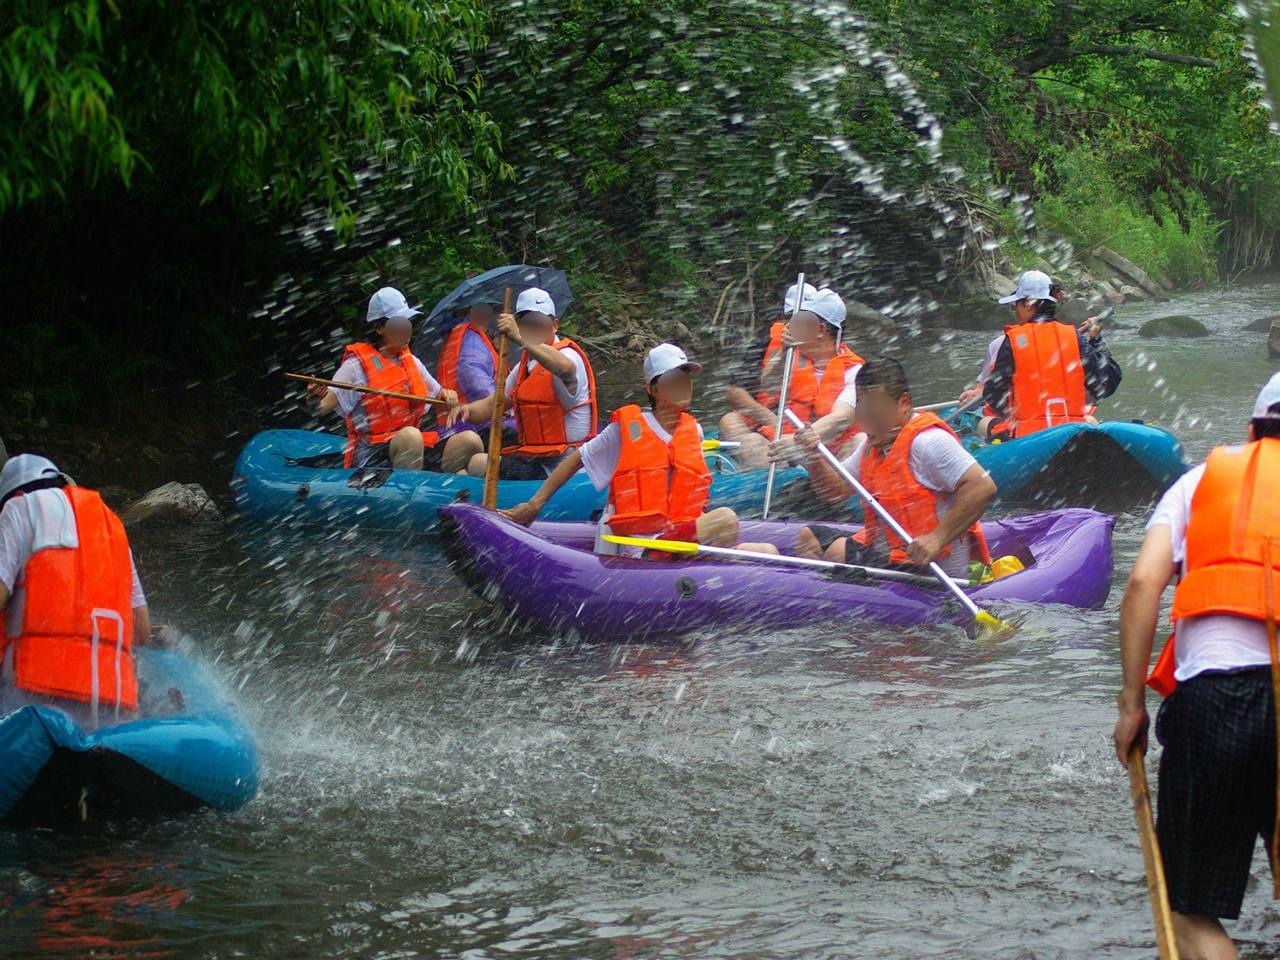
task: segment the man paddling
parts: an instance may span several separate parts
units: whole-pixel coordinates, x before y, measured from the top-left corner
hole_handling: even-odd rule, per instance
[[[83,725],[92,725],[100,706],[127,713],[137,709],[137,686],[132,649],[147,643],[151,631],[148,608],[121,520],[94,491],[76,485],[47,458],[23,453],[10,459],[0,471],[0,604],[4,618],[0,639],[0,716],[28,703],[49,703],[64,709]]]
[[[1143,682],[1169,693],[1157,716],[1156,733],[1164,748],[1159,767],[1158,834],[1178,947],[1182,957],[1233,958],[1238,954],[1219,921],[1238,918],[1258,837],[1269,847],[1275,826],[1277,748],[1268,623],[1276,623],[1280,601],[1280,372],[1262,390],[1254,406],[1245,445],[1219,447],[1172,486],[1157,505],[1129,579],[1121,609],[1119,639],[1124,678],[1113,736],[1119,761],[1127,766],[1135,743],[1146,747],[1149,723]],[[1181,579],[1174,593],[1172,655],[1163,654],[1149,681],[1147,673],[1163,592],[1176,575]]]
[[[572,340],[558,335],[559,322],[556,303],[547,291],[530,287],[518,295],[513,314],[500,314],[497,329],[522,348],[519,361],[509,373],[504,388],[504,405],[513,405],[519,440],[509,453],[504,449],[500,463],[500,479],[545,480],[568,454],[596,434],[597,401],[594,374],[586,352]],[[460,407],[460,421],[470,423],[488,423],[494,414],[495,392]],[[477,452],[471,459],[467,470],[472,476],[483,477],[487,473],[488,453]]]
[[[702,365],[690,361],[684,351],[674,344],[662,343],[650,350],[644,362],[645,391],[650,405],[648,411],[633,403],[614,412],[611,423],[596,437],[568,453],[529,502],[499,513],[523,525],[531,524],[547,501],[582,466],[596,489],[609,489],[609,499],[598,529],[596,551],[640,555],[640,550],[609,543],[602,538],[609,534],[687,541],[777,553],[769,544],[738,544],[739,522],[734,510],[726,507],[706,510],[712,478],[702,453],[702,428],[687,409],[692,401],[693,375],[702,371]]]
[[[320,414],[337,409],[346,419],[348,438],[343,464],[348,467],[388,467],[411,470],[436,470],[447,473],[459,473],[482,444],[474,432],[461,432],[443,441],[438,432],[421,430],[426,404],[321,385],[308,386],[308,397]],[[446,401],[449,422],[459,409],[456,391],[442,387],[409,348],[413,320],[420,312],[410,307],[401,291],[387,286],[372,294],[365,319],[370,329],[365,339],[348,344],[333,381]]]
[[[1113,394],[1121,381],[1121,370],[1103,339],[1100,324],[1088,323],[1081,330],[1055,319],[1056,301],[1049,276],[1038,270],[1028,270],[1021,275],[1015,292],[999,300],[999,304],[1013,304],[1017,322],[1007,327],[997,348],[991,370],[983,385],[983,398],[993,413],[980,420],[979,433],[985,438],[1021,438],[1060,424],[1089,422],[1091,405]]]
[[[868,435],[842,462],[914,537],[906,544],[886,529],[869,509],[865,526],[857,533],[831,525],[810,525],[801,531],[797,540],[797,555],[873,566],[914,564],[924,566],[936,559],[950,576],[967,577],[970,560],[991,562],[979,520],[997,491],[995,483],[958,440],[953,430],[932,412],[915,412],[903,366],[892,357],[869,360],[858,375],[857,423]],[[841,503],[854,492],[817,451],[819,439],[813,428],[796,434],[797,445],[808,452],[807,467],[812,485],[826,502]]]
[[[720,439],[739,443],[736,459],[741,467],[752,469],[768,466],[768,442],[774,438],[778,394],[760,388],[760,374],[780,350],[784,333],[800,300],[811,299],[818,294],[817,288],[807,282],[799,293],[794,282],[784,294],[782,309],[777,320],[770,328],[768,340],[760,345],[746,361],[750,386],[732,385],[726,390],[726,399],[733,409],[722,417],[719,423]],[[809,365],[809,361],[797,353],[793,362],[793,376],[796,368]],[[794,432],[788,423],[783,430],[788,434]]]

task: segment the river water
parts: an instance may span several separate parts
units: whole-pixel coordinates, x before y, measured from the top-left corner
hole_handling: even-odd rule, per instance
[[[744,640],[728,632],[669,646],[572,646],[537,637],[496,638],[429,543],[285,541],[235,525],[218,532],[162,531],[139,536],[134,545],[155,612],[182,627],[239,694],[261,744],[262,793],[242,812],[92,829],[75,836],[34,833],[0,835],[0,957],[35,957],[887,957],[1147,957],[1154,954],[1141,859],[1124,777],[1108,741],[1119,674],[1115,637],[1118,601],[1145,519],[1140,511],[1122,517],[1116,529],[1116,581],[1108,608],[1095,612],[1036,610],[1014,639],[992,646],[926,630],[812,629]],[[1196,460],[1218,441],[1240,439],[1253,395],[1271,370],[1263,335],[1239,332],[1247,321],[1280,311],[1280,286],[1256,286],[1177,296],[1171,303],[1122,308],[1110,337],[1126,379],[1106,413],[1172,425]],[[932,332],[902,344],[919,403],[953,396],[980,363],[988,335]],[[1265,861],[1258,856],[1243,920],[1232,927],[1250,957],[1274,956],[1280,916],[1267,898]],[[1201,340],[1138,340],[1136,323],[1168,312],[1195,315],[1213,331]]]

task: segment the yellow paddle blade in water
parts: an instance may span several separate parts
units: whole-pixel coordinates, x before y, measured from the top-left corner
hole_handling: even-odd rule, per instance
[[[974,618],[980,630],[986,634],[990,639],[1004,639],[1015,632],[1015,626],[998,618],[989,612],[981,609]]]
[[[696,554],[699,550],[699,544],[691,542],[674,541],[658,539],[623,536],[608,534],[602,537],[607,542],[626,546],[630,546],[676,553]]]

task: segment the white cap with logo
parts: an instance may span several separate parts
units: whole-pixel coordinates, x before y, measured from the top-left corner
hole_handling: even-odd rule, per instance
[[[0,473],[0,500],[20,488],[35,481],[61,477],[69,483],[72,479],[59,470],[55,464],[47,458],[32,454],[20,454],[8,459]]]
[[[783,309],[783,313],[788,316],[794,313],[796,308],[796,285],[794,282],[787,290],[784,296]],[[811,284],[806,282],[804,285],[801,300],[809,298],[817,294],[818,290]]]
[[[683,369],[690,373],[700,373],[703,369],[701,364],[689,360],[684,350],[675,344],[663,342],[657,345],[649,351],[644,362],[644,377],[646,383],[650,383],[656,378],[675,369]]]
[[[541,288],[532,287],[524,290],[518,295],[514,310],[515,315],[530,311],[541,313],[549,317],[558,317],[556,306],[550,294]]]
[[[382,319],[410,319],[421,314],[419,310],[410,308],[404,295],[398,290],[392,287],[383,287],[374,293],[370,300],[367,315],[367,322],[372,323]]]
[[[802,299],[800,309],[814,313],[827,323],[841,330],[847,315],[847,308],[841,297],[829,288],[825,287]]]
[[[1262,389],[1256,400],[1253,410],[1252,419],[1280,419],[1280,372],[1277,372]]]
[[[1010,304],[1024,299],[1057,301],[1051,294],[1052,282],[1048,275],[1038,270],[1028,270],[1021,275],[1018,281],[1017,288],[1013,294],[1000,298],[997,302],[1002,305]]]

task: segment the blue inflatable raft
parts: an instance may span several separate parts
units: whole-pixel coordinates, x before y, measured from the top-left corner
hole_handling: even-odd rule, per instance
[[[477,504],[482,501],[483,481],[479,478],[425,471],[403,471],[387,469],[352,469],[341,466],[345,437],[304,430],[270,430],[257,434],[243,449],[233,470],[232,489],[239,512],[257,519],[306,526],[340,526],[356,524],[363,528],[437,533],[439,508],[463,497]],[[745,515],[760,512],[767,476],[767,470],[738,471],[731,458],[708,452],[708,461],[716,473],[711,490],[712,506],[728,506]],[[551,498],[540,515],[543,520],[582,521],[591,519],[605,505],[606,491],[597,491],[584,474],[578,473]],[[540,481],[500,481],[498,488],[498,507],[513,507],[528,500],[539,489]],[[806,479],[806,472],[800,468],[778,470],[775,492]]]
[[[965,444],[996,482],[1001,500],[1050,507],[1073,506],[1106,507],[1121,509],[1155,499],[1189,468],[1180,441],[1170,432],[1141,422],[1106,421],[1097,425],[1065,424],[1009,441],[983,442],[973,433],[978,417],[965,415],[958,422]]]
[[[239,808],[255,796],[257,788],[256,742],[203,665],[174,649],[142,648],[134,651],[139,680],[139,718],[87,732],[67,713],[49,705],[25,705],[0,718],[0,824],[10,827],[64,826],[87,820],[110,820],[169,815],[206,807],[227,810]]]

